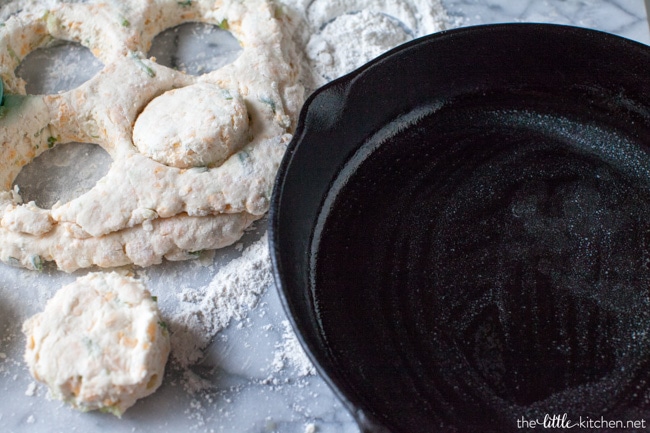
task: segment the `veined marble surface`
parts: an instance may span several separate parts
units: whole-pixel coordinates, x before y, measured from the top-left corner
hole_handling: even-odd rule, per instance
[[[23,340],[18,326],[26,317],[42,309],[44,302],[55,289],[42,284],[33,284],[31,291],[19,292],[11,288],[24,284],[23,270],[3,269],[0,278],[0,397],[0,432],[155,432],[302,433],[357,433],[360,429],[318,374],[307,374],[305,370],[285,359],[279,369],[277,362],[278,349],[287,344],[286,319],[274,287],[267,288],[258,305],[244,319],[231,323],[230,327],[218,334],[205,359],[193,370],[196,379],[201,378],[209,384],[208,389],[192,393],[183,388],[181,379],[170,375],[157,393],[141,401],[120,420],[106,414],[77,412],[45,398],[46,390],[40,385],[35,387],[22,362]],[[650,35],[644,2],[637,0],[442,0],[450,19],[449,28],[471,25],[507,22],[536,22],[568,24],[606,31],[645,43],[650,43]],[[162,273],[173,273],[187,264],[170,264],[164,271],[150,271],[153,280]],[[259,237],[264,228],[263,222],[243,242],[248,243]],[[191,281],[178,281],[179,287],[188,286]],[[171,295],[160,296],[163,304]]]
[[[488,24],[506,22],[531,22],[565,24],[601,30],[641,42],[646,44],[650,44],[650,35],[646,11],[643,0],[484,0],[442,0],[451,18],[457,18],[460,25],[467,25]]]

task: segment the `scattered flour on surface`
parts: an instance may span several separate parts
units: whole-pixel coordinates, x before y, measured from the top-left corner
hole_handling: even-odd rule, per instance
[[[306,11],[311,35],[305,49],[308,67],[312,72],[313,87],[320,86],[357,68],[383,53],[409,40],[445,29],[448,25],[449,19],[439,0],[314,0]]]
[[[28,396],[34,396],[36,393],[37,386],[36,382],[31,382],[28,386],[25,392],[25,395]]]
[[[275,372],[279,372],[289,365],[295,369],[296,373],[299,377],[303,377],[317,374],[315,368],[302,348],[288,320],[282,322],[284,329],[282,336],[282,341],[275,345],[276,350],[274,354],[272,365]]]
[[[203,357],[203,351],[218,332],[225,328],[232,319],[242,319],[250,309],[255,307],[262,293],[273,282],[266,233],[260,239],[245,249],[240,257],[233,260],[218,270],[210,283],[206,286],[198,289],[186,288],[179,294],[180,308],[171,319],[172,337],[172,357],[179,366],[188,367]]]
[[[17,367],[22,367],[22,358],[12,356],[2,348],[11,346],[17,337],[17,331],[9,327],[12,325],[8,324],[1,329],[0,330],[0,349],[3,349],[0,353],[0,377],[8,377],[14,372]]]
[[[383,14],[364,10],[358,13],[342,15],[334,20],[323,29],[320,34],[310,39],[307,49],[307,55],[314,65],[314,70],[320,74],[323,84],[357,68],[375,57],[396,46],[409,40],[410,36],[395,22]]]

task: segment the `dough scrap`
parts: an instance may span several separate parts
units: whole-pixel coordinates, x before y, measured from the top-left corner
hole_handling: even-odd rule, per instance
[[[19,14],[11,17],[0,29],[0,73],[8,94],[0,118],[0,261],[37,270],[43,262],[53,260],[64,272],[90,266],[113,267],[131,263],[144,266],[168,259],[192,258],[192,251],[225,246],[235,242],[246,227],[267,212],[275,175],[293,131],[304,96],[297,52],[290,34],[290,17],[278,12],[271,0],[194,0],[186,3],[175,0],[133,0],[97,4],[63,3],[41,15]],[[11,187],[21,168],[51,147],[67,142],[98,143],[114,160],[108,172],[91,190],[65,203],[57,203],[50,209],[40,209],[33,203],[23,204],[19,192]],[[157,33],[186,22],[200,22],[227,27],[243,48],[235,62],[197,78],[160,65],[145,55]],[[106,65],[101,72],[78,88],[56,95],[25,95],[25,83],[13,72],[25,56],[37,48],[46,46],[56,39],[73,40],[85,46]],[[189,111],[183,124],[177,124],[170,140],[155,134],[155,114],[168,115],[159,102],[191,108],[196,99],[203,97],[202,116]],[[196,137],[194,144],[175,146],[174,138]],[[208,103],[209,94],[217,100],[211,108]],[[203,225],[216,231],[205,236]],[[161,233],[163,229],[175,233],[172,237]]]
[[[25,356],[30,372],[35,379],[47,385],[53,397],[62,400],[83,411],[98,410],[110,412],[119,417],[139,399],[151,394],[161,385],[170,349],[169,333],[160,316],[156,301],[139,280],[113,272],[90,273],[63,287],[49,300],[43,312],[34,315],[23,324],[23,331],[27,338]]]

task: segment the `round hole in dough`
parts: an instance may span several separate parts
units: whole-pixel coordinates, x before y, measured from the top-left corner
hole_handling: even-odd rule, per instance
[[[35,158],[21,170],[14,182],[14,186],[18,186],[23,202],[33,201],[41,208],[46,209],[50,208],[58,201],[64,203],[88,191],[107,173],[112,160],[110,156],[103,148],[96,144],[84,143],[68,143],[56,145],[52,139],[52,147]]]
[[[38,48],[27,55],[16,69],[15,74],[26,82],[25,90],[27,94],[53,94],[74,89],[90,79],[103,69],[104,65],[94,56],[88,48],[76,42],[70,42],[57,40],[46,47]]]
[[[194,22],[188,22],[165,30],[154,37],[147,57],[153,58],[160,65],[192,75],[197,76],[217,70],[224,66],[230,64],[238,58],[242,52],[242,48],[236,38],[228,31],[213,24]]]

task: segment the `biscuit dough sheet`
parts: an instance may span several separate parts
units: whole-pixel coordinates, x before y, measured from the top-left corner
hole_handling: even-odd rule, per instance
[[[127,2],[88,3],[63,3],[42,11],[23,10],[6,20],[0,28],[0,76],[5,81],[6,93],[0,124],[0,189],[0,261],[39,270],[43,262],[55,261],[60,269],[68,272],[93,266],[107,268],[131,264],[147,266],[166,260],[188,259],[196,251],[219,248],[235,243],[245,229],[268,210],[273,180],[294,126],[303,97],[303,86],[298,81],[300,63],[291,37],[292,21],[276,5],[265,0],[221,1],[131,0]],[[21,168],[58,145],[71,142],[98,143],[113,159],[107,173],[89,191],[66,202],[56,202],[50,210],[24,200],[11,185]],[[196,76],[160,64],[147,54],[156,34],[186,22],[202,22],[226,28],[241,44],[241,54],[228,65]],[[25,95],[25,81],[14,72],[32,51],[61,40],[77,42],[87,48],[105,66],[94,77],[76,88],[58,93]],[[209,97],[220,110],[208,110],[210,105],[198,95]]]

